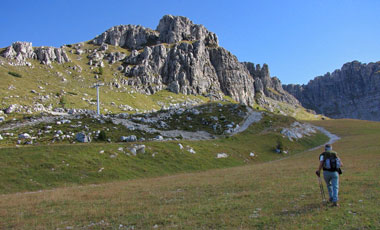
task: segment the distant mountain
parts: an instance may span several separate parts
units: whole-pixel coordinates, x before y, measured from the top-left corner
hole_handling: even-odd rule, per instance
[[[364,64],[355,61],[344,64],[340,70],[336,70],[332,73],[328,73],[323,76],[317,77],[306,85],[283,85],[283,88],[298,99],[304,107],[314,110],[318,113],[333,118],[351,118],[369,120],[380,121],[380,62]]]
[[[114,26],[88,42],[62,46],[61,48],[45,47],[34,47],[28,42],[15,42],[9,47],[0,50],[0,65],[4,67],[4,72],[17,70],[23,72],[36,75],[44,79],[38,79],[41,83],[50,76],[58,76],[62,82],[44,82],[55,86],[54,90],[61,88],[59,93],[51,93],[48,100],[50,109],[59,106],[59,98],[53,95],[64,94],[67,90],[71,91],[70,98],[81,94],[84,86],[79,87],[75,82],[79,81],[82,85],[86,83],[90,86],[95,81],[101,80],[111,87],[115,87],[114,93],[124,90],[128,92],[135,92],[145,95],[153,95],[163,90],[167,90],[176,94],[201,96],[215,100],[224,100],[226,95],[240,103],[253,106],[259,106],[278,113],[295,115],[296,111],[302,108],[299,102],[291,95],[284,90],[279,79],[270,76],[268,64],[262,66],[247,62],[242,63],[231,53],[218,45],[217,35],[207,30],[203,25],[195,24],[186,17],[179,16],[165,15],[160,21],[155,30],[141,26],[131,25]],[[8,102],[3,102],[3,106],[10,106]],[[76,100],[73,99],[71,104],[75,106]],[[34,89],[25,92],[33,91],[39,93]],[[29,69],[22,69],[23,65]],[[12,89],[13,85],[7,85]],[[24,100],[30,100],[29,96]]]

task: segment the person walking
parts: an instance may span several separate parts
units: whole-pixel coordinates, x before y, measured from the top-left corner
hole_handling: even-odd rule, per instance
[[[322,168],[323,168],[323,175],[327,186],[329,197],[329,202],[332,202],[332,206],[338,207],[339,206],[338,202],[339,184],[339,176],[342,172],[340,168],[343,164],[338,155],[336,152],[332,151],[332,147],[330,144],[326,144],[328,145],[325,145],[325,151],[319,155],[319,166],[317,171],[316,172],[317,176],[320,177],[320,173]]]

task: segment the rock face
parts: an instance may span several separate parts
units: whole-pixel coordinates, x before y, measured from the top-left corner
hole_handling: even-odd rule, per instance
[[[340,70],[336,70],[332,73],[328,73],[323,76],[317,77],[306,85],[284,85],[283,88],[296,97],[302,104],[306,108],[312,109],[321,114],[334,118],[350,118],[370,120],[380,121],[380,62],[375,63],[363,64],[357,61],[345,63]]]
[[[14,61],[13,65],[32,65],[26,59],[35,59],[40,60],[41,64],[45,64],[50,65],[52,61],[56,62],[61,63],[69,62],[70,60],[67,55],[65,51],[61,48],[47,47],[41,47],[33,48],[31,42],[14,42],[11,46],[7,47],[5,51],[1,55],[1,56],[9,59]]]
[[[199,40],[204,42],[206,46],[218,46],[218,40],[217,36],[213,33],[208,31],[203,25],[196,25],[186,17],[178,16],[177,17],[170,15],[165,15],[160,21],[156,29],[159,33],[159,41],[165,43],[174,43],[185,40],[186,41],[192,41]]]
[[[196,25],[186,17],[166,15],[160,21],[155,31],[139,26],[117,26],[108,30],[94,39],[92,43],[100,45],[105,43],[131,49],[131,54],[123,60],[122,67],[118,68],[129,78],[120,83],[133,86],[142,93],[152,94],[164,88],[176,93],[202,95],[220,99],[225,95],[230,96],[237,101],[250,105],[254,103],[254,81],[246,67],[238,61],[236,57],[226,50],[218,46],[218,38],[214,33],[210,32],[202,25]]]
[[[244,62],[243,63],[249,71],[254,80],[254,84],[255,92],[258,95],[264,96],[270,98],[274,100],[283,102],[288,103],[292,105],[300,105],[298,100],[293,96],[284,90],[280,81],[277,77],[270,77],[269,67],[266,63],[261,67],[258,63],[255,67],[254,63]],[[261,97],[257,97],[258,103],[263,104],[265,103],[259,101],[263,99]]]
[[[148,28],[142,26],[130,25],[122,25],[118,26],[114,26],[100,35],[93,39],[92,43],[100,45],[104,43],[129,49],[140,49],[147,45],[157,44],[156,43],[158,39],[158,32]]]

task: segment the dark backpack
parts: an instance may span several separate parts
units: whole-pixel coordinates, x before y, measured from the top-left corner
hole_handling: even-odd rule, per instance
[[[341,164],[340,160],[337,156],[335,152],[325,152],[321,154],[325,155],[324,156],[323,167],[324,170],[329,171],[339,171]]]

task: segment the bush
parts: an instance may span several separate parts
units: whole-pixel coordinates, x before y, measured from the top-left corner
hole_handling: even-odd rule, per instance
[[[279,138],[278,137],[277,142],[276,149],[280,150],[280,152],[283,152],[284,150],[284,146],[283,141]]]
[[[107,140],[107,136],[105,131],[103,130],[101,130],[98,137],[98,140],[105,141]]]
[[[8,72],[8,74],[14,76],[15,77],[22,78],[22,75],[18,73],[14,72],[10,72],[12,71]]]
[[[104,70],[103,69],[100,65],[98,71],[99,76],[100,75],[103,75]]]
[[[59,104],[64,108],[67,103],[67,101],[65,97],[63,96],[61,97],[60,98]]]

